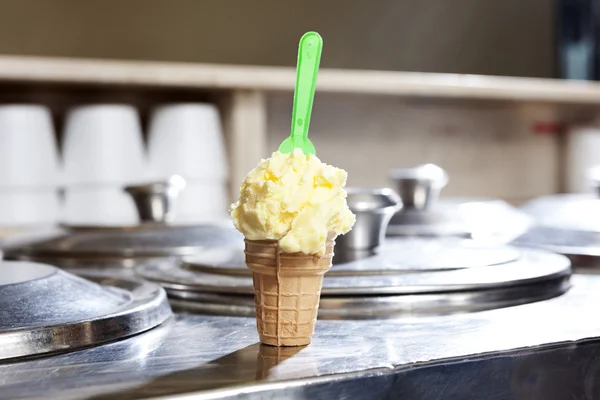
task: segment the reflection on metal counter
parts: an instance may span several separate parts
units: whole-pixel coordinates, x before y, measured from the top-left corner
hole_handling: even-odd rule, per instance
[[[177,315],[174,321],[144,334],[111,344],[55,356],[0,365],[0,398],[109,399],[176,398],[175,394],[182,394],[181,399],[219,399],[302,398],[313,397],[338,398],[345,394],[353,398],[383,398],[403,394],[415,399],[437,398],[441,399],[522,398],[564,399],[565,392],[583,395],[597,392],[597,372],[594,359],[600,353],[600,323],[595,317],[595,306],[600,300],[600,276],[574,276],[572,289],[563,295],[546,301],[513,307],[467,314],[391,320],[320,321],[312,345],[280,353],[259,345],[253,318],[200,316],[182,313]]]

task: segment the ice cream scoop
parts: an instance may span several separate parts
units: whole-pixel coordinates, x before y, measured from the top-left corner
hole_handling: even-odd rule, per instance
[[[348,175],[345,171],[323,163],[314,155],[304,155],[300,149],[296,149],[290,154],[276,152],[268,159],[262,160],[256,168],[248,174],[240,188],[240,200],[231,206],[231,217],[236,228],[249,240],[278,240],[281,251],[291,253],[300,252],[306,254],[315,254],[323,251],[327,237],[331,231],[340,236],[348,232],[354,224],[355,217],[348,207],[344,187]]]

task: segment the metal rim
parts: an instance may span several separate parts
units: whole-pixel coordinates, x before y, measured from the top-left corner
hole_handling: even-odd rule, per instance
[[[529,244],[525,245],[515,244],[516,245],[526,247],[533,247],[560,254],[566,257],[571,261],[573,269],[580,270],[585,268],[589,268],[593,270],[600,268],[600,248],[581,247],[571,246],[560,246],[537,244]]]
[[[193,255],[207,246],[180,246],[182,247],[158,248],[154,248],[150,250],[128,250],[84,251],[56,250],[31,251],[30,249],[20,250],[20,254],[14,254],[10,248],[5,250],[9,257],[13,257],[22,260],[26,258],[31,260],[50,259],[67,259],[79,260],[84,259],[113,260],[119,258],[128,258],[133,259],[159,257],[178,256]]]
[[[521,256],[520,249],[510,246],[478,247],[461,247],[453,243],[449,250],[461,249],[463,253],[458,256],[448,252],[447,246],[444,256],[437,255],[429,259],[422,260],[415,265],[410,263],[411,258],[406,256],[406,247],[398,247],[394,239],[390,239],[381,247],[377,253],[365,258],[341,262],[337,262],[334,256],[334,266],[327,272],[327,276],[358,276],[393,275],[428,272],[439,272],[486,266],[500,265],[517,261]],[[243,249],[229,247],[211,249],[195,255],[183,257],[180,263],[181,268],[191,271],[212,274],[234,276],[251,276],[252,272],[246,267],[243,255]],[[401,239],[397,244],[408,244],[411,252],[415,246],[419,246],[426,242],[418,241],[414,242],[410,239]],[[447,261],[457,258],[465,260],[459,263]],[[428,254],[427,248],[420,248],[423,254]],[[500,259],[497,255],[498,251],[504,253]],[[440,263],[436,259],[442,259],[447,260]],[[482,252],[488,256],[481,256]],[[400,260],[397,255],[401,255]]]
[[[238,243],[242,236],[232,228],[226,227],[221,224],[189,224],[191,225],[171,226],[165,230],[161,229],[146,228],[135,230],[115,230],[110,228],[105,231],[100,230],[82,231],[78,233],[64,233],[31,242],[11,244],[5,248],[6,259],[41,261],[55,263],[77,261],[84,263],[91,262],[113,262],[121,260],[140,260],[152,258],[179,257],[195,254],[212,246],[227,245],[231,243]]]
[[[97,345],[131,336],[151,329],[165,322],[172,314],[165,291],[159,286],[152,283],[130,279],[111,278],[98,274],[83,274],[79,276],[101,285],[125,290],[132,294],[132,298],[130,302],[111,313],[87,320],[74,321],[63,325],[54,325],[3,332],[0,332],[0,360],[10,360],[25,357],[70,351],[75,349]]]
[[[319,306],[319,319],[373,319],[441,315],[481,311],[530,303],[544,300],[563,295],[571,286],[569,276],[559,276],[542,283],[533,283],[516,287],[504,287],[491,290],[452,293],[391,296],[335,297],[322,297]],[[171,303],[176,310],[222,315],[255,317],[254,298],[250,296],[192,292],[176,290],[168,290]]]
[[[440,272],[427,272],[394,276],[384,275],[396,279],[393,285],[380,284],[376,286],[372,285],[376,277],[359,276],[361,287],[347,280],[346,285],[328,286],[325,282],[321,292],[323,296],[334,295],[360,295],[395,294],[399,295],[433,293],[446,293],[464,291],[496,289],[502,287],[522,285],[550,280],[570,275],[570,262],[566,257],[541,250],[524,249],[522,253],[523,257],[517,261],[499,266],[491,266]],[[212,274],[207,274],[184,271],[195,275],[192,280],[172,274],[182,268],[178,265],[153,262],[136,267],[135,271],[138,276],[157,283],[169,290],[253,295],[254,291],[251,278],[240,276],[224,277]],[[218,285],[218,278],[223,282],[230,282],[230,285]],[[354,277],[340,277],[334,276],[329,279],[349,279]]]
[[[39,256],[22,255],[17,258],[10,254],[6,254],[4,259],[14,261],[26,261],[46,263],[63,268],[74,269],[101,269],[118,267],[125,268],[131,268],[142,263],[159,258],[167,260],[177,258],[177,256],[167,257],[169,256],[155,257],[150,256],[144,257],[131,257],[127,258],[123,257],[87,257],[77,258],[63,257],[59,258]]]
[[[466,238],[470,238],[474,235],[468,229],[456,227],[445,227],[437,225],[410,225],[394,224],[390,223],[387,228],[386,232],[386,236],[393,237],[443,237],[452,236]]]
[[[151,230],[159,228],[164,230],[186,228],[200,225],[195,223],[185,224],[173,224],[150,222],[127,225],[108,225],[104,226],[102,225],[69,224],[65,223],[58,225],[62,228],[70,232],[76,233],[81,232],[121,232],[128,231],[126,232]]]

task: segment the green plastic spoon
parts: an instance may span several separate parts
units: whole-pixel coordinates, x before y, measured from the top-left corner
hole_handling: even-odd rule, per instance
[[[314,32],[308,32],[302,36],[299,44],[296,81],[293,104],[291,131],[291,135],[280,145],[279,150],[282,153],[291,153],[296,148],[301,148],[304,154],[316,154],[315,147],[308,138],[308,133],[317,77],[323,44],[322,39],[318,33]]]

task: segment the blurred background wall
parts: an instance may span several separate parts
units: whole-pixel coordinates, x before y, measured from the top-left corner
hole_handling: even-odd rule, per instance
[[[0,54],[284,66],[295,67],[298,38],[308,30],[317,30],[325,39],[322,67],[335,68],[458,73],[534,77],[557,77],[554,0],[305,0],[301,2],[278,0],[0,0]],[[520,102],[454,101],[439,99],[416,99],[399,96],[360,96],[317,93],[310,133],[323,160],[348,170],[352,186],[388,186],[390,169],[428,162],[438,163],[449,172],[451,179],[443,194],[498,197],[517,203],[540,195],[560,191],[560,139],[554,134],[539,135],[531,129],[537,124],[560,121],[560,110]],[[64,109],[80,102],[129,102],[141,112],[145,124],[150,107],[164,102],[205,101],[203,91],[187,91],[186,96],[108,89],[108,93],[76,94],[38,88],[24,90],[5,87],[0,92],[0,101],[12,102],[27,101],[42,102],[53,110],[58,131],[62,130]],[[267,92],[265,96],[266,120],[264,157],[289,134],[292,94]],[[231,185],[236,189],[240,178],[234,175]],[[349,157],[357,148],[361,149],[360,157]]]
[[[276,0],[116,0],[91,1],[71,0],[0,0],[0,54],[43,55],[57,56],[271,65],[295,65],[297,39],[308,29],[318,30],[324,38],[326,48],[322,62],[322,67],[463,73],[537,77],[555,77],[553,0],[306,0],[299,2]]]

